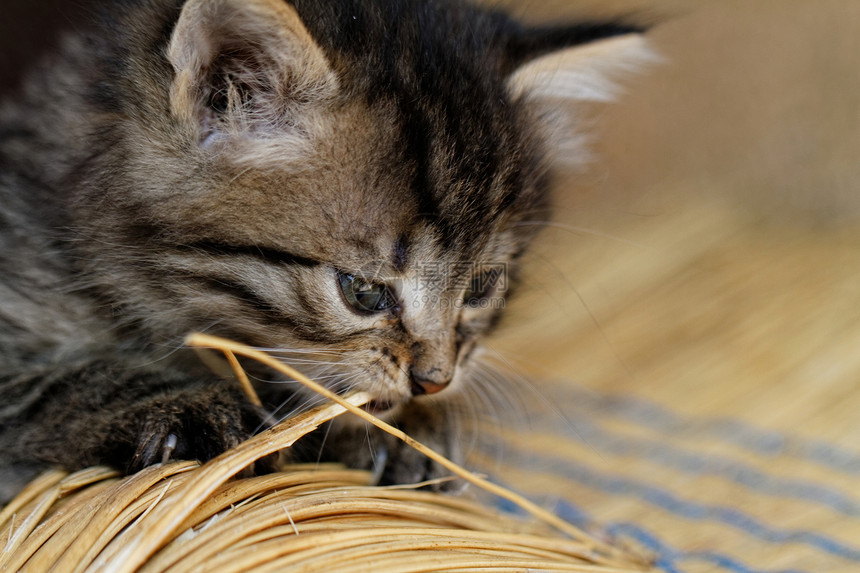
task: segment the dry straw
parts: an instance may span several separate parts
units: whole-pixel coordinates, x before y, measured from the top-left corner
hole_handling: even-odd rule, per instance
[[[371,398],[362,392],[341,398],[269,355],[233,342],[199,334],[187,339],[190,346],[218,349],[226,355],[253,401],[255,395],[235,356],[251,358],[282,372],[328,398],[330,402],[272,427],[205,464],[178,462],[156,465],[123,479],[107,468],[94,468],[71,474],[54,470],[36,479],[0,512],[0,571],[112,572],[275,571],[372,571],[384,573],[423,571],[525,570],[604,572],[648,570],[644,560],[591,536],[518,495],[469,472],[360,408]],[[525,509],[542,522],[528,524],[465,499],[418,490],[420,484],[390,487],[371,486],[369,473],[333,465],[292,466],[272,475],[230,480],[256,460],[290,446],[313,429],[347,410],[406,442],[458,476]]]

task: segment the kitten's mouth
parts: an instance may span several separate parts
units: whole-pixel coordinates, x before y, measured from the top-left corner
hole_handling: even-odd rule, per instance
[[[395,404],[393,402],[386,400],[380,400],[374,399],[365,404],[363,407],[364,410],[371,414],[376,415],[384,413],[393,408]]]

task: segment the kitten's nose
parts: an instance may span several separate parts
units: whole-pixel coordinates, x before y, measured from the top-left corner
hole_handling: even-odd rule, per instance
[[[418,373],[414,368],[410,370],[410,383],[412,395],[416,396],[424,394],[434,394],[439,392],[446,388],[450,382],[450,376],[446,377],[440,369],[436,368],[431,369],[429,373]]]

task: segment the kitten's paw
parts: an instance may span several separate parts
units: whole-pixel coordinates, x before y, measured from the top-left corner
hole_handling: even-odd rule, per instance
[[[123,433],[130,437],[131,455],[123,454],[124,448],[117,448],[113,454],[127,458],[108,460],[132,472],[156,463],[160,463],[175,459],[195,459],[204,462],[237,445],[264,427],[264,412],[247,402],[241,396],[228,392],[214,390],[210,391],[185,391],[148,400],[129,415],[128,423],[134,423],[132,429],[126,424]],[[255,469],[267,472],[270,460],[261,461]]]
[[[447,480],[454,475],[447,469],[398,439],[387,435],[383,444],[385,461],[379,473],[379,483],[383,485],[409,484],[438,480],[428,486],[435,491],[460,492],[466,485],[459,479]],[[410,431],[404,430],[409,435],[426,446],[458,464],[462,462],[460,451],[451,432],[426,431],[416,428]]]
[[[411,484],[451,477],[451,472],[397,438],[373,427],[352,426],[337,426],[328,437],[324,451],[323,458],[343,463],[351,467],[371,469],[381,485]],[[392,424],[426,446],[457,463],[462,462],[462,455],[456,433],[437,407],[430,404],[413,403],[404,408]],[[461,480],[446,480],[429,485],[432,490],[454,492],[462,490],[465,485]]]

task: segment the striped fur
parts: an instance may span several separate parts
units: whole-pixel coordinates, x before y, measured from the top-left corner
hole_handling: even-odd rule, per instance
[[[24,99],[6,103],[0,112],[0,310],[0,456],[3,474],[25,476],[27,469],[54,462],[72,468],[103,461],[131,470],[174,456],[208,459],[281,415],[292,391],[287,384],[265,384],[266,410],[257,410],[180,348],[183,334],[202,329],[277,350],[327,380],[337,388],[360,387],[373,391],[411,430],[450,451],[452,440],[433,402],[411,399],[422,386],[415,379],[455,388],[467,382],[471,350],[499,318],[500,309],[463,306],[463,295],[478,265],[500,265],[512,274],[533,232],[518,222],[546,216],[550,140],[546,119],[574,77],[611,89],[594,75],[635,61],[645,52],[627,42],[564,59],[565,81],[557,85],[552,74],[517,73],[560,50],[637,30],[603,23],[531,30],[501,14],[458,2],[359,0],[187,0],[126,0],[90,35],[67,38],[65,50],[31,77]],[[387,284],[399,303],[385,312],[359,314],[348,306],[339,290],[338,271]],[[429,470],[422,461],[392,457],[388,480],[421,479]],[[179,438],[175,452],[164,448],[171,434]],[[352,455],[356,447],[341,439],[341,448]],[[585,92],[568,89],[571,100]]]

